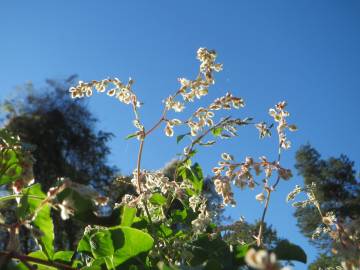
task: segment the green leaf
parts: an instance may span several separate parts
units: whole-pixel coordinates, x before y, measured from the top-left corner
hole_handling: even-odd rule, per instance
[[[183,140],[186,136],[190,134],[191,133],[184,133],[186,134],[179,135],[177,136],[176,141],[178,143]]]
[[[90,236],[90,243],[91,251],[95,259],[100,258],[108,256],[112,256],[114,253],[114,248],[111,236],[111,232],[108,230],[102,230]]]
[[[166,238],[171,235],[172,235],[173,231],[167,226],[162,223],[159,227],[159,230],[158,231],[161,236],[162,234],[162,237]]]
[[[161,261],[157,263],[157,266],[159,270],[178,270],[179,268],[172,266],[171,267],[165,264],[165,263]]]
[[[19,219],[23,220],[35,216],[35,219],[31,222],[37,229],[41,231],[41,235],[37,237],[40,245],[45,254],[51,260],[54,253],[53,240],[54,242],[54,226],[50,214],[51,207],[46,203],[44,204],[39,198],[45,199],[46,197],[45,193],[42,192],[40,184],[35,184],[30,187],[23,190],[22,192],[23,196],[20,201],[20,206],[17,208],[16,213]],[[36,195],[36,198],[32,197]]]
[[[91,251],[95,259],[103,259],[108,269],[115,269],[114,260],[114,248],[112,239],[110,231],[105,229],[97,232],[90,236],[90,243]]]
[[[246,254],[250,248],[251,247],[247,244],[243,244],[245,245],[237,245],[234,250],[234,256],[236,261],[238,265],[245,265],[245,258]]]
[[[165,204],[166,204],[167,200],[166,197],[165,197],[159,193],[155,193],[150,197],[149,201],[153,204],[155,205],[159,205],[161,206]]]
[[[204,146],[210,146],[215,144],[215,141],[208,141],[204,143],[200,142],[202,143],[199,143],[199,145]]]
[[[178,173],[182,178],[184,180],[190,181],[192,184],[196,194],[200,194],[202,190],[203,186],[203,180],[204,182],[202,170],[199,164],[195,162],[195,164],[191,166],[187,166],[186,163],[179,167]],[[186,191],[190,194],[188,195],[193,195],[194,191],[193,193],[190,189]]]
[[[249,245],[245,244],[243,245],[237,245],[235,251],[235,257],[237,258],[241,258],[245,257],[246,254],[249,249]]]
[[[101,265],[92,265],[90,266],[86,266],[81,268],[81,270],[102,270],[102,269]]]
[[[211,131],[213,135],[217,137],[218,136],[220,136],[223,130],[223,128],[221,127],[217,127],[219,128],[212,129]]]
[[[55,253],[52,259],[55,261],[62,261],[60,262],[70,263],[73,256],[74,255],[74,251],[59,251]]]
[[[90,235],[86,233],[85,233],[80,241],[79,241],[77,249],[78,252],[86,253],[91,254],[90,237]]]
[[[16,150],[11,149],[7,149],[2,151],[1,155],[2,159],[0,161],[0,186],[3,185],[7,184],[16,180],[21,176],[23,170],[22,169],[19,163],[19,152],[18,154]]]
[[[187,210],[185,208],[182,210],[177,209],[173,211],[172,211],[171,215],[172,219],[176,222],[182,222],[186,220],[187,216]]]
[[[0,202],[8,201],[9,200],[13,200],[17,198],[18,198],[22,199],[20,198],[24,195],[20,194],[11,194],[13,195],[8,195],[1,197],[0,198]],[[25,195],[29,198],[41,201],[45,198],[41,197],[40,197],[32,195]]]
[[[134,220],[137,210],[136,208],[130,207],[126,205],[125,204],[122,208],[121,217],[121,221],[120,225],[123,226],[131,226]]]
[[[125,137],[125,140],[127,140],[135,137],[139,134],[136,133],[132,133],[134,134],[130,134]]]
[[[195,190],[199,193],[201,193],[203,186],[203,182],[204,180],[202,170],[199,164],[197,163],[196,163],[192,166],[191,167],[191,172],[193,176],[190,180],[192,180],[192,184],[193,184]]]
[[[230,251],[228,244],[223,241],[223,240],[219,238],[213,239],[209,239],[208,235],[200,235],[199,238],[191,243],[192,248],[191,252],[193,256],[189,262],[191,266],[198,266],[202,265],[206,266],[205,269],[215,269],[211,267],[214,262],[214,260],[218,262],[217,269],[238,269],[234,266],[233,255]]]
[[[152,248],[154,240],[150,235],[142,231],[129,227],[119,226],[112,230],[112,237],[115,249],[114,257],[115,265],[117,266],[126,261],[141,254],[142,253],[147,252]]]
[[[95,229],[86,233],[78,244],[78,251],[88,253],[92,254],[95,259],[96,263],[103,263],[110,269],[114,268],[126,261],[143,253],[147,252],[152,248],[154,240],[150,235],[140,230],[134,228],[123,226],[118,226],[105,229]]]
[[[197,151],[198,150],[194,149],[191,151],[190,152],[188,155],[189,158],[193,157],[197,152]]]
[[[279,260],[291,260],[298,261],[304,263],[308,262],[307,261],[307,256],[303,249],[299,246],[291,243],[287,240],[281,240],[277,245],[273,251],[276,255]]]
[[[39,250],[38,251],[32,252],[28,254],[28,256],[40,259],[47,261],[48,261],[48,257],[47,256],[43,251]],[[30,264],[32,265],[36,265],[37,266],[36,269],[39,270],[57,270],[57,268],[48,266],[47,265],[43,265],[39,263],[35,263],[31,262]],[[26,269],[28,269],[27,267]]]

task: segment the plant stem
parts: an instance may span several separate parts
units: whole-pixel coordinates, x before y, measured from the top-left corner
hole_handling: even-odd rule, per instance
[[[143,149],[144,143],[145,138],[142,138],[140,142],[138,155],[137,164],[137,183],[139,194],[143,193],[142,192],[141,182],[140,177],[140,173],[141,161]]]
[[[271,195],[271,190],[267,189],[267,196],[265,204],[265,207],[263,211],[261,219],[260,224],[258,235],[256,238],[257,244],[257,245],[259,248],[262,244],[264,222],[267,211],[268,208]]]
[[[17,259],[23,262],[30,262],[37,263],[42,265],[46,265],[52,267],[65,270],[76,270],[79,268],[74,268],[68,265],[56,262],[50,261],[48,261],[41,259],[25,255],[19,254],[12,252],[0,251],[0,256],[6,256],[12,258]]]
[[[0,202],[14,199],[24,197],[22,196],[26,196],[31,199],[44,200],[44,197],[42,197],[34,195],[30,195],[18,194],[14,194],[12,195],[11,195],[0,197]]]
[[[262,215],[260,222],[259,231],[257,237],[256,236],[257,246],[260,247],[263,243],[263,237],[264,223],[266,215],[269,205],[271,194],[275,189],[279,183],[281,178],[280,175],[280,173],[278,173],[276,181],[272,188],[266,188],[267,194],[267,196],[264,209]],[[279,143],[277,162],[277,165],[280,166],[281,154],[281,147]]]

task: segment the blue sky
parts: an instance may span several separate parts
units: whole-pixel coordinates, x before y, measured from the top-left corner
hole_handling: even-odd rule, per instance
[[[288,100],[291,115],[290,120],[299,126],[299,132],[290,135],[293,145],[292,149],[284,154],[285,166],[293,167],[295,150],[301,145],[310,142],[325,157],[344,153],[357,163],[355,168],[359,170],[360,152],[359,132],[360,66],[360,1],[309,1],[155,1],[0,1],[0,99],[13,95],[16,86],[31,80],[37,87],[43,87],[45,78],[65,78],[76,72],[83,81],[115,76],[125,80],[129,77],[135,78],[134,89],[145,104],[141,113],[148,127],[159,118],[162,107],[161,101],[178,87],[177,78],[195,76],[198,64],[194,54],[199,47],[207,47],[218,51],[219,61],[224,64],[224,71],[217,75],[217,83],[213,88],[208,101],[229,91],[244,98],[247,105],[244,109],[233,114],[241,117],[252,116],[259,120],[271,120],[267,114],[268,109],[280,100]],[[131,172],[135,165],[137,146],[135,141],[123,141],[124,137],[132,131],[130,109],[105,96],[98,95],[87,102],[100,121],[98,127],[116,135],[111,144],[113,151],[110,162],[120,167],[124,173]],[[218,147],[205,149],[197,158],[207,173],[215,165],[222,151],[232,152],[241,161],[246,155],[276,157],[275,139],[259,141],[255,130],[246,127],[235,140],[221,142]],[[279,191],[273,198],[267,220],[285,237],[305,248],[311,261],[317,254],[296,229],[291,207],[285,203],[285,195],[302,180],[295,176],[292,181],[281,183]],[[147,168],[160,168],[181,150],[183,146],[176,146],[175,139],[165,138],[161,132],[156,132],[145,146],[143,166]],[[262,206],[254,201],[255,192],[238,192],[239,207],[228,210],[234,219],[242,215],[251,220],[259,218]],[[302,265],[297,265],[296,269],[306,269]]]

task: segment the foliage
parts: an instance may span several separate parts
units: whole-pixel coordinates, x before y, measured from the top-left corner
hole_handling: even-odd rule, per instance
[[[195,80],[180,78],[180,88],[165,100],[164,110],[158,121],[151,128],[145,128],[140,115],[141,102],[132,89],[133,79],[125,83],[116,78],[98,81],[82,82],[70,89],[71,96],[75,99],[92,96],[96,92],[105,93],[132,107],[135,118],[133,122],[135,129],[128,138],[139,142],[138,158],[132,177],[117,179],[118,183],[125,182],[130,186],[128,195],[115,194],[111,201],[117,203],[107,206],[112,208],[110,216],[100,216],[101,212],[96,212],[96,206],[109,202],[104,196],[83,181],[76,182],[66,177],[43,187],[46,193],[42,191],[39,184],[16,177],[10,179],[11,173],[6,170],[2,172],[6,183],[13,188],[13,194],[1,198],[2,202],[20,198],[15,206],[17,215],[14,222],[1,224],[10,234],[6,250],[0,252],[0,269],[35,269],[35,263],[41,269],[156,269],[234,269],[250,267],[254,269],[281,269],[281,261],[293,261],[306,262],[306,255],[300,247],[285,240],[272,242],[271,233],[267,241],[265,221],[271,198],[281,182],[289,180],[292,175],[290,170],[282,166],[280,157],[290,146],[286,131],[295,131],[296,127],[287,123],[286,102],[280,102],[268,112],[275,122],[278,138],[277,159],[272,161],[263,156],[257,161],[251,157],[239,162],[230,153],[223,153],[217,166],[213,168],[213,190],[221,199],[220,206],[235,205],[234,188],[262,189],[253,202],[264,204],[255,232],[249,232],[247,239],[228,238],[229,227],[216,224],[217,210],[209,205],[204,173],[200,165],[195,161],[196,153],[204,147],[212,146],[222,139],[236,137],[241,127],[254,126],[259,130],[260,138],[270,137],[272,125],[264,122],[254,123],[252,118],[219,117],[218,110],[242,109],[245,105],[244,100],[229,93],[215,100],[206,107],[199,107],[186,119],[173,118],[170,114],[180,112],[208,94],[209,90],[214,83],[214,73],[222,70],[222,65],[216,62],[216,52],[201,47],[196,54],[201,66]],[[178,137],[176,143],[184,143],[183,138],[188,135],[191,142],[178,157],[174,167],[166,176],[163,172],[142,169],[142,153],[148,137],[162,125],[166,136],[173,137],[176,129],[185,129],[184,137]],[[63,249],[53,248],[53,234],[52,219],[49,215],[50,207],[58,211],[63,220],[79,220],[87,224],[81,239],[75,248]],[[25,255],[20,252],[18,242],[21,227],[29,228],[38,250]],[[14,148],[11,137],[2,137],[1,152],[15,149],[16,156],[30,155],[19,139],[14,142],[19,146]],[[2,155],[1,164],[9,164],[12,155]],[[24,174],[26,166],[21,165],[19,173]],[[43,145],[44,149],[49,149],[47,145]],[[21,185],[16,184],[20,179]]]
[[[29,167],[32,171],[27,174],[28,181],[34,178],[41,184],[43,190],[47,190],[56,184],[58,178],[67,177],[78,183],[85,184],[90,184],[98,190],[105,192],[107,187],[117,170],[106,165],[106,158],[110,151],[106,144],[111,139],[112,134],[100,131],[96,133],[95,128],[96,119],[92,115],[83,102],[79,101],[75,102],[67,95],[67,90],[75,78],[75,75],[64,81],[47,80],[47,86],[44,92],[39,92],[31,85],[27,85],[23,91],[26,97],[22,98],[4,100],[2,106],[6,113],[6,121],[5,126],[7,130],[19,136],[21,140],[31,145],[33,161]],[[58,248],[74,248],[84,226],[80,222],[72,220],[62,221],[57,213],[52,213],[56,233],[55,244]],[[22,229],[22,242],[28,242],[29,234],[26,230]],[[30,252],[34,246],[30,243],[23,248],[25,252]],[[11,182],[11,179],[6,179],[4,175],[0,183]],[[12,166],[12,170],[21,170],[21,166],[16,168]],[[25,185],[21,183],[17,181],[19,185]],[[14,178],[21,178],[15,175]]]
[[[318,257],[317,257],[315,261],[308,266],[309,270],[329,269],[333,268],[334,269],[336,269],[335,267],[340,265],[341,263],[341,262],[338,257],[334,256],[328,256],[324,254],[322,254]]]

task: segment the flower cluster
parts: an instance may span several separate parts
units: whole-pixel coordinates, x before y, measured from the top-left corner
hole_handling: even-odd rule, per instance
[[[197,59],[201,61],[200,70],[204,75],[206,79],[209,83],[214,83],[212,76],[212,71],[220,72],[223,68],[222,64],[216,64],[215,61],[217,56],[215,51],[213,50],[209,50],[205,48],[199,48],[197,52]]]
[[[312,235],[312,240],[319,238],[321,234],[325,233],[326,235],[332,231],[332,226],[336,223],[336,219],[335,215],[331,212],[329,212],[323,215],[320,208],[320,204],[315,196],[316,185],[314,182],[309,185],[307,185],[303,188],[297,185],[295,187],[287,196],[287,202],[295,200],[296,196],[302,192],[306,193],[307,199],[300,201],[295,202],[291,205],[294,207],[299,207],[304,208],[312,205],[316,207],[321,215],[323,224],[320,224],[315,230]]]
[[[259,131],[259,135],[261,139],[268,136],[269,136],[270,138],[271,134],[270,130],[271,126],[266,126],[268,125],[264,122],[261,122],[255,125],[255,126],[258,130]]]
[[[198,216],[191,222],[193,230],[196,233],[200,233],[204,232],[211,221],[211,217],[210,213],[207,209],[207,206],[206,199],[200,196],[192,196],[189,201],[190,201],[190,205],[192,208],[194,212],[198,212]],[[199,205],[198,207],[196,206]]]
[[[243,108],[245,105],[245,103],[243,99],[238,97],[233,96],[231,93],[226,93],[226,95],[222,97],[215,99],[214,102],[208,107],[212,110],[218,110],[222,109],[229,110],[233,107],[233,108],[238,109]]]
[[[314,205],[318,208],[319,207],[319,203],[316,198],[314,194],[314,192],[316,188],[316,184],[314,182],[309,185],[307,185],[303,188],[297,185],[295,187],[287,196],[287,202],[295,200],[296,196],[302,192],[306,193],[307,197],[307,199],[300,201],[295,202],[291,205],[294,207],[299,207],[304,208],[310,205]]]
[[[170,120],[166,120],[165,132],[166,136],[172,137],[174,134],[173,126],[177,126],[182,124],[181,120],[177,119],[172,119]]]
[[[141,188],[141,192],[138,188],[138,183],[137,174],[138,176],[137,170],[134,170],[133,175],[133,179],[132,177],[131,182],[136,189],[139,194],[140,194],[140,192],[152,194],[153,193],[160,192],[164,194],[166,194],[170,191],[176,193],[178,188],[180,188],[178,184],[174,181],[170,181],[168,177],[167,177],[160,171],[151,172],[149,171],[144,170],[140,172],[141,181],[140,182]]]
[[[322,222],[315,230],[312,235],[312,239],[314,240],[320,237],[324,234],[329,236],[333,241],[333,246],[331,252],[334,254],[341,254],[341,256],[344,260],[341,265],[335,269],[359,269],[360,263],[358,260],[354,260],[354,258],[360,258],[360,219],[353,219],[349,218],[346,220],[339,221],[333,211],[323,213],[320,204],[315,195],[316,193],[316,184],[313,183],[302,188],[297,186],[291,191],[287,197],[287,201],[294,200],[297,195],[302,192],[306,194],[307,199],[305,200],[293,203],[293,207],[303,207],[314,206],[317,211],[318,212]]]
[[[168,97],[165,101],[165,108],[168,110],[172,109],[176,112],[181,112],[185,107],[184,103],[179,101],[175,101],[175,97],[180,94],[182,97],[184,102],[194,102],[195,98],[199,99],[202,97],[207,95],[209,86],[215,82],[214,80],[213,71],[218,72],[222,70],[222,65],[215,63],[216,57],[215,51],[209,50],[205,48],[200,48],[197,53],[197,59],[201,61],[198,77],[194,80],[189,80],[185,78],[179,78],[180,87],[176,94]]]
[[[121,102],[127,104],[132,104],[136,107],[139,107],[141,103],[138,100],[132,89],[132,86],[134,82],[132,79],[129,79],[128,83],[125,84],[117,78],[111,79],[110,78],[99,81],[94,80],[90,82],[79,81],[78,85],[69,89],[72,98],[82,98],[86,96],[89,97],[93,95],[94,88],[98,92],[102,93],[103,92],[107,92],[107,95],[117,98]],[[108,89],[109,85],[112,85],[112,88]]]
[[[287,105],[288,104],[284,101],[277,103],[274,108],[269,109],[269,114],[273,117],[276,122],[278,122],[277,130],[279,137],[279,144],[281,148],[286,149],[290,148],[291,144],[291,143],[287,138],[285,132],[286,129],[289,129],[291,131],[296,131],[297,127],[294,125],[289,125],[286,120],[286,119],[289,115],[289,113],[285,109]]]
[[[165,106],[167,110],[173,109],[176,112],[181,112],[185,109],[185,105],[181,102],[179,101],[175,101],[173,96],[169,96],[165,101]]]
[[[222,64],[215,64],[216,57],[216,53],[205,48],[200,48],[197,53],[197,57],[201,62],[199,74],[195,80],[189,80],[181,77],[179,80],[181,86],[175,95],[168,97],[165,101],[165,106],[166,110],[172,109],[176,112],[180,112],[184,110],[185,106],[183,102],[177,101],[175,99],[177,95],[181,95],[184,102],[192,102],[195,98],[199,99],[208,94],[208,89],[211,84],[214,84],[213,71],[218,72],[222,70]],[[242,98],[234,97],[232,94],[228,93],[223,97],[217,98],[208,108],[199,107],[187,121],[184,121],[190,129],[190,135],[195,136],[206,126],[210,127],[214,125],[213,119],[214,115],[214,110],[236,108],[244,107],[244,102]],[[168,121],[164,131],[167,136],[173,136],[173,131],[171,123]]]
[[[268,251],[264,250],[256,250],[252,248],[247,253],[245,257],[245,261],[249,267],[260,270],[277,270],[281,269],[285,270],[290,268],[286,267],[281,268],[278,263],[276,257],[275,253],[269,253]]]
[[[193,114],[186,122],[189,128],[190,128],[190,132],[191,136],[197,136],[199,132],[203,130],[205,126],[211,127],[215,125],[213,119],[215,115],[214,111],[222,109],[228,110],[232,108],[238,109],[244,106],[244,101],[240,98],[236,97],[229,93],[228,92],[225,96],[218,98],[206,108],[201,107],[196,110]],[[235,137],[236,129],[234,123],[230,124],[230,123],[226,126],[223,127]]]
[[[214,180],[215,189],[216,193],[220,195],[223,199],[223,204],[226,205],[230,205],[235,206],[236,204],[236,202],[234,198],[234,194],[232,191],[231,184],[229,180],[229,178],[224,178],[220,179],[218,178]]]
[[[273,172],[275,169],[277,171],[280,178],[286,180],[290,179],[292,175],[291,170],[283,168],[276,162],[269,162],[265,156],[260,157],[260,162],[256,162],[250,157],[246,157],[245,161],[241,163],[237,163],[233,161],[233,156],[227,153],[223,153],[221,156],[223,161],[219,161],[219,167],[214,167],[212,170],[216,177],[215,184],[217,193],[223,197],[224,203],[225,205],[234,203],[233,194],[230,183],[231,181],[236,186],[240,188],[247,186],[252,189],[256,186],[254,172],[257,177],[263,170],[265,177],[263,180],[265,187],[268,187],[267,183]],[[255,199],[262,201],[264,198],[260,195]],[[220,177],[223,172],[226,177]]]

